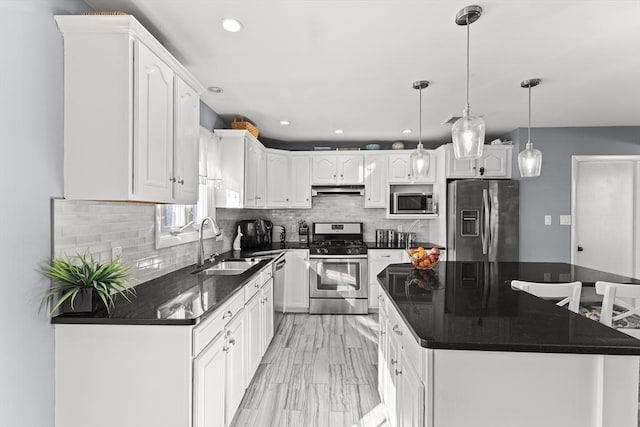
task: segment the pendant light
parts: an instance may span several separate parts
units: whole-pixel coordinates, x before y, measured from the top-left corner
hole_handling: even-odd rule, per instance
[[[422,89],[429,86],[429,82],[425,80],[414,81],[412,87],[419,90],[419,127],[418,144],[416,149],[410,156],[410,160],[412,175],[412,179],[421,178],[425,178],[428,172],[430,160],[429,155],[426,150],[424,150],[421,140],[422,116]]]
[[[531,142],[531,88],[540,84],[541,79],[535,78],[521,82],[521,88],[528,88],[529,109],[528,122],[528,138],[525,149],[518,154],[518,163],[521,177],[535,177],[540,176],[541,171],[542,155],[541,151],[534,148]]]
[[[464,8],[457,13],[455,20],[456,24],[461,25],[466,25],[467,29],[467,69],[466,80],[467,84],[466,89],[466,106],[463,112],[463,116],[454,123],[452,127],[452,135],[454,155],[456,159],[473,159],[482,157],[485,133],[485,124],[483,119],[476,116],[472,116],[470,112],[469,95],[469,26],[480,18],[483,9],[475,4]]]

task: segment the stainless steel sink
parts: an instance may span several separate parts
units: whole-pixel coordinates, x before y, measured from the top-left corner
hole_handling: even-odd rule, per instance
[[[222,261],[198,273],[200,274],[213,275],[237,275],[242,273],[260,262],[260,260],[248,259],[244,260]]]

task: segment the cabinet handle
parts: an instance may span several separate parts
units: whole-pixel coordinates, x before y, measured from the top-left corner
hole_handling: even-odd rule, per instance
[[[229,347],[227,346],[223,346],[223,350],[226,354],[229,350]]]
[[[229,345],[231,346],[235,346],[236,342],[235,339],[230,339],[229,341]]]
[[[259,288],[259,284],[257,281],[254,285],[255,288]]]
[[[395,325],[392,330],[397,334],[401,336],[403,335],[403,332],[400,330],[398,325]]]
[[[232,317],[233,315],[234,314],[230,311],[228,311],[223,315],[222,319],[225,320]]]
[[[369,196],[368,200],[371,201],[371,198]]]
[[[174,183],[176,182],[176,178],[174,177],[170,177],[169,180],[170,182]]]
[[[392,256],[388,255],[382,255],[381,258],[389,258]]]
[[[377,297],[379,301],[382,301],[383,297],[380,295]]]
[[[306,198],[307,203],[309,200],[309,198]]]
[[[287,198],[284,200],[288,202],[290,200]]]
[[[392,367],[393,366],[397,363],[397,360],[395,360],[392,358],[390,363]]]
[[[342,174],[340,174],[340,177],[342,178],[345,176]]]
[[[333,178],[336,178],[336,174],[333,174]]]
[[[395,375],[397,376],[401,374],[402,374],[402,370],[395,369]]]
[[[185,182],[184,179],[182,179],[178,181],[179,184],[184,185]]]

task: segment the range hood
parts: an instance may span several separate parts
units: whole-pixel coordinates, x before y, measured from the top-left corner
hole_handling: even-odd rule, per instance
[[[312,186],[312,196],[344,195],[359,196],[364,196],[364,185],[344,185],[342,186],[334,185],[331,186]]]

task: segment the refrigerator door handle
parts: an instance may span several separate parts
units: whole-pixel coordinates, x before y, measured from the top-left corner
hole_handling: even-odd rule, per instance
[[[483,189],[483,198],[482,202],[483,206],[483,227],[481,235],[483,253],[485,256],[488,252],[489,239],[490,227],[490,210],[488,193],[488,189]]]

